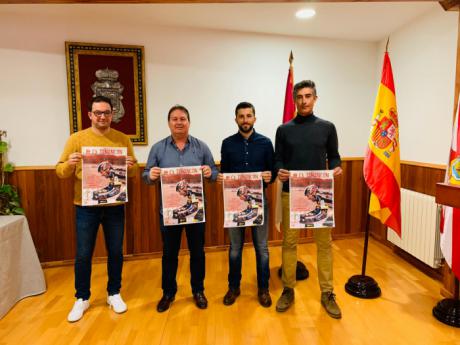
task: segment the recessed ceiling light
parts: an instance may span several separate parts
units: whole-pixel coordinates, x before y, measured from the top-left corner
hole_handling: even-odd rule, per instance
[[[305,19],[312,18],[314,15],[315,17],[316,12],[314,9],[302,9],[298,11],[297,10],[296,14],[295,14],[297,18],[301,19]]]

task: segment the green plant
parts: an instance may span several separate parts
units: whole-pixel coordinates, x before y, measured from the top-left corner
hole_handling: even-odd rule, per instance
[[[24,210],[20,207],[20,201],[18,193],[16,187],[12,185],[6,183],[7,173],[13,172],[14,168],[13,164],[5,162],[4,158],[8,150],[8,143],[2,140],[2,137],[6,136],[6,131],[0,130],[0,176],[1,180],[0,189],[0,215],[20,215],[24,214]]]

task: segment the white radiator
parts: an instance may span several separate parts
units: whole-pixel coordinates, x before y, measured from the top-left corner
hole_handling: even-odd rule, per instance
[[[439,218],[438,208],[436,203],[434,197],[405,189],[401,189],[401,206],[402,228],[402,238],[399,238],[393,230],[389,228],[387,234],[387,239],[408,253],[432,267],[436,268],[440,266],[442,255],[440,247]]]

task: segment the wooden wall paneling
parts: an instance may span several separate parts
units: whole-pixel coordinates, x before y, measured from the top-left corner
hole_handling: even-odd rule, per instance
[[[59,179],[54,172],[54,170],[48,171],[41,171],[41,173],[49,175],[52,177],[52,181],[55,185],[57,190],[57,195],[55,195],[55,200],[51,199],[50,204],[54,211],[54,216],[56,219],[57,225],[56,237],[59,241],[62,251],[59,256],[60,260],[73,259],[76,246],[75,223],[75,209],[73,203],[73,190],[74,188],[72,179]],[[47,261],[57,260],[50,257]],[[46,229],[42,229],[46,232]]]
[[[225,244],[225,241],[228,241],[223,226],[224,219],[223,218],[223,204],[222,185],[215,182],[211,182],[205,179],[204,183],[206,212],[205,237],[205,246],[212,247]]]
[[[73,204],[73,179],[59,179],[56,175],[53,167],[18,168],[11,176],[11,183],[17,185],[30,227],[32,236],[41,262],[72,260],[75,254],[75,212]],[[161,253],[162,243],[159,222],[160,189],[158,184],[148,186],[141,180],[142,166],[137,175],[129,180],[129,201],[126,206],[126,225],[124,247],[124,255],[137,255]],[[343,164],[344,174],[336,180],[335,186],[336,200],[336,228],[333,233],[334,237],[355,236],[361,234],[365,211],[359,201],[363,197],[365,189],[362,179],[362,160],[345,160]],[[228,236],[223,226],[223,205],[221,185],[205,181],[205,190],[207,203],[206,216],[207,221],[205,237],[207,247],[221,247],[229,244]],[[269,242],[280,243],[282,239],[282,233],[277,231],[275,225],[275,210],[276,190],[275,185],[270,185],[267,190],[269,209]],[[102,232],[100,230],[94,256],[107,256]],[[312,241],[312,230],[301,230],[301,241]],[[252,242],[250,231],[247,231],[246,242]],[[181,247],[186,248],[185,235]]]
[[[135,250],[135,243],[134,245],[136,231],[141,231],[140,226],[131,220],[136,219],[141,219],[142,214],[141,213],[141,196],[139,192],[139,184],[142,182],[140,177],[141,171],[136,176],[132,178],[128,178],[128,202],[125,207],[125,235],[124,233],[126,248],[126,253],[133,254]]]
[[[417,166],[403,163],[401,166],[401,184],[402,188],[412,190],[421,193],[433,196],[435,195],[435,187],[437,182],[442,182],[444,179],[445,169],[430,167]]]
[[[373,217],[370,217],[369,222],[369,230],[371,235],[376,239],[385,244],[389,246],[391,246],[390,242],[386,240],[387,236],[387,228],[385,225],[381,224],[380,220],[377,219]]]
[[[351,169],[351,162],[343,162],[342,164],[343,174],[335,177],[334,182],[334,207],[335,227],[332,232],[334,237],[345,234],[347,231],[347,222],[348,214],[347,209],[349,194],[349,173]]]
[[[162,242],[160,228],[160,220],[159,216],[160,206],[160,192],[159,183],[152,185],[146,185],[143,181],[139,181],[137,188],[133,193],[137,193],[141,201],[138,206],[133,203],[129,203],[128,207],[133,209],[137,207],[141,210],[135,213],[140,215],[137,219],[134,214],[130,214],[130,216],[127,220],[133,228],[134,234],[134,245],[133,254],[141,254],[155,252],[160,252],[162,249]]]
[[[347,200],[348,207],[347,208],[347,229],[346,234],[363,233],[365,232],[365,228],[367,213],[367,206],[369,193],[363,177],[363,161],[354,161],[353,164],[349,164],[351,171],[347,174],[348,178],[347,185],[348,186],[347,190],[349,194],[349,200]]]
[[[74,226],[68,223],[64,223],[65,228],[57,222],[56,214],[60,213],[69,217],[67,218],[73,218],[69,213],[72,209],[68,202],[64,203],[60,203],[56,196],[59,195],[60,182],[56,175],[45,171],[36,171],[33,175],[35,182],[35,190],[33,202],[35,205],[34,209],[36,220],[39,241],[46,244],[47,248],[53,256],[57,256],[63,258],[72,257],[75,236],[68,236],[69,241],[64,241],[62,237],[62,233],[74,234]]]
[[[266,191],[266,195],[268,206],[269,214],[268,216],[269,228],[268,241],[280,240],[282,239],[281,232],[279,232],[276,222],[276,218],[277,196],[277,186],[276,181],[267,187]]]

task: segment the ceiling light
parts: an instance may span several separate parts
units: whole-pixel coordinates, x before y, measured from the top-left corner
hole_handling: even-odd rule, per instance
[[[301,19],[305,19],[312,18],[314,15],[315,17],[316,12],[314,9],[302,9],[298,11],[297,10],[296,14],[295,14],[297,18]]]

